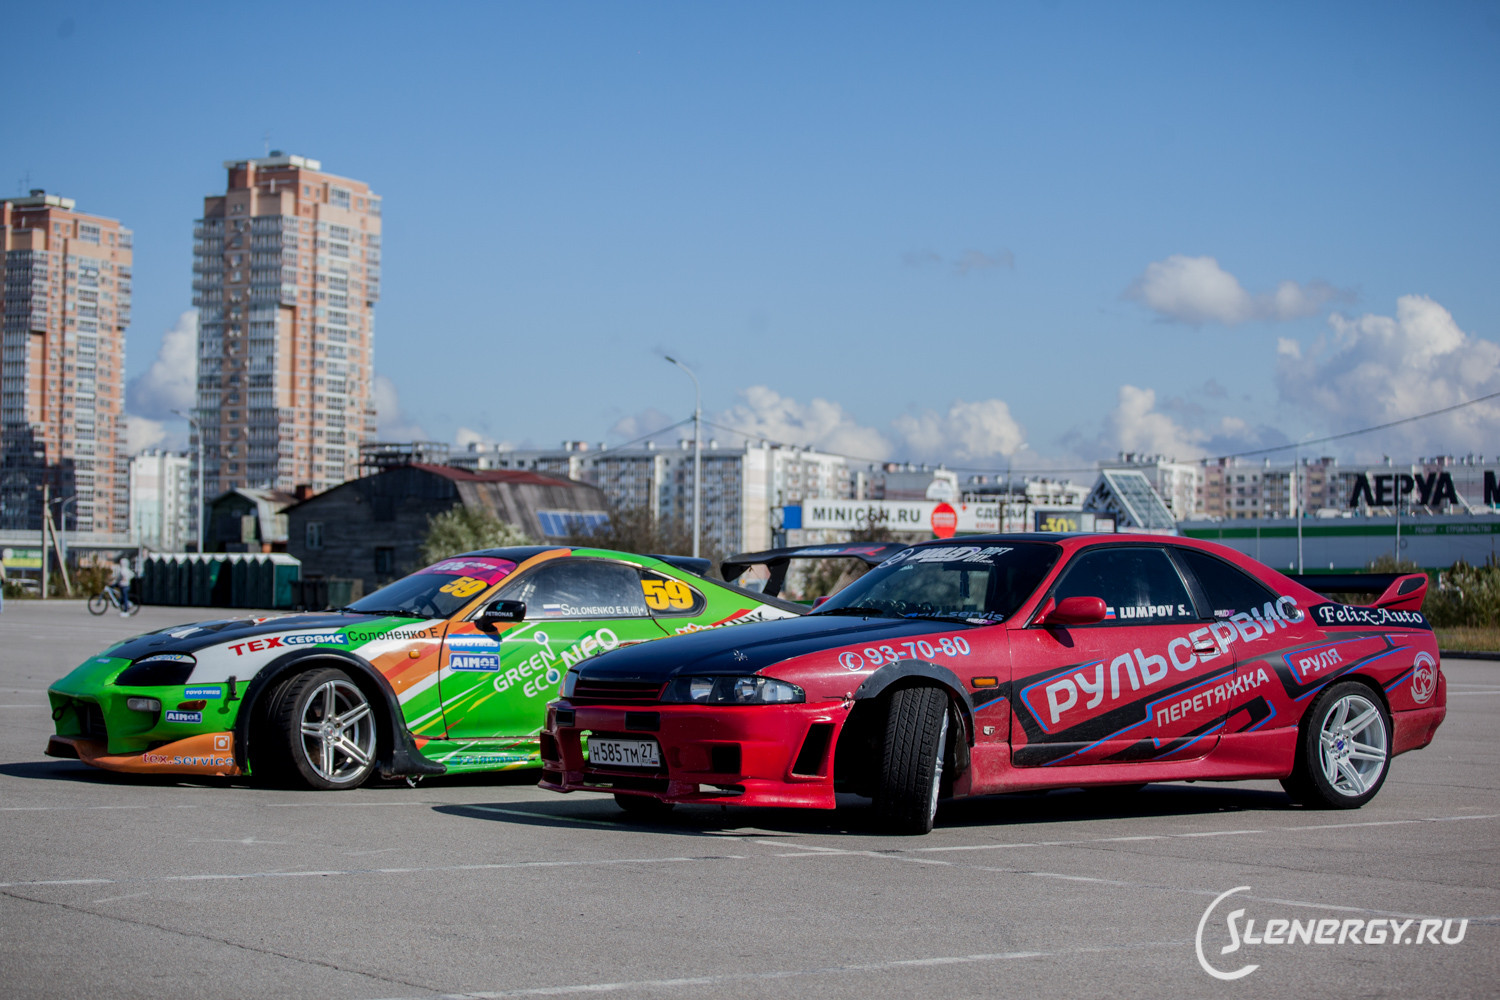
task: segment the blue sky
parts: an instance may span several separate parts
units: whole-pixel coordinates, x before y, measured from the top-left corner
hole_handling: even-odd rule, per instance
[[[1055,4],[307,4],[203,5],[35,4],[10,11],[4,193],[41,186],[136,230],[135,307],[126,360],[139,441],[181,435],[165,412],[190,399],[191,230],[204,196],[224,189],[223,161],[281,148],[370,183],[384,198],[384,270],[375,352],[383,435],[551,446],[564,438],[619,442],[691,414],[692,383],[660,358],[669,352],[696,368],[712,420],[760,435],[869,457],[932,460],[975,469],[1075,467],[1122,449],[1213,455],[1367,426],[1500,390],[1500,292],[1497,288],[1500,4]],[[1488,403],[1332,449],[1347,458],[1500,451],[1500,407]]]

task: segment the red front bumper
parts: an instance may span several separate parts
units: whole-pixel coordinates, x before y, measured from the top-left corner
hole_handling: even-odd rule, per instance
[[[544,770],[540,786],[561,792],[594,791],[640,795],[669,802],[834,808],[833,767],[838,731],[848,714],[839,703],[741,706],[663,705],[640,706],[576,705],[560,700],[549,705],[540,747]],[[662,764],[659,769],[595,766],[586,759],[583,743],[588,735],[657,740]]]

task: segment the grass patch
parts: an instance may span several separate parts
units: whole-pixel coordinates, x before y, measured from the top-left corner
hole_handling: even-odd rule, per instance
[[[1444,650],[1470,652],[1500,652],[1500,627],[1492,626],[1453,626],[1435,628],[1439,648]]]

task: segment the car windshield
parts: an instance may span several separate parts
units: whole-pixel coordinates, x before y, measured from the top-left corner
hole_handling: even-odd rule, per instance
[[[1011,615],[1032,594],[1059,557],[1060,549],[1051,543],[1018,541],[999,544],[967,545],[951,544],[907,549],[897,553],[829,599],[814,614],[876,614],[897,617],[927,617],[999,621]]]
[[[488,557],[462,556],[444,560],[392,583],[351,604],[346,610],[370,614],[391,614],[418,617],[449,617],[466,605],[477,595],[502,580],[514,570],[517,564],[508,560]]]

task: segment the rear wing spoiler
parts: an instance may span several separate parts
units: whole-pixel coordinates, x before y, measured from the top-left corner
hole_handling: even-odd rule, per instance
[[[1379,594],[1369,606],[1405,610],[1420,611],[1428,586],[1428,577],[1422,573],[1397,574],[1389,573],[1366,573],[1362,574],[1288,574],[1289,579],[1315,592],[1325,595],[1336,593]]]
[[[872,566],[877,565],[893,554],[909,547],[909,543],[887,542],[846,542],[781,548],[752,553],[742,553],[728,557],[720,566],[725,581],[734,581],[753,566],[762,565],[768,567],[769,575],[762,593],[771,597],[778,596],[784,584],[791,559],[813,559],[824,558],[859,559]]]

